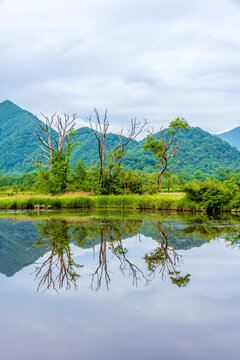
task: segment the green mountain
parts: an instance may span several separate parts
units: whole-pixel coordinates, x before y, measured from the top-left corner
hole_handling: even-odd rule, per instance
[[[229,144],[218,137],[207,132],[197,127],[193,127],[188,131],[182,131],[176,136],[179,140],[181,151],[177,153],[174,158],[173,164],[178,163],[177,171],[186,172],[192,175],[195,171],[200,170],[207,174],[213,174],[218,167],[229,167],[234,169],[240,166],[240,152]],[[145,139],[139,142],[133,141],[128,148],[127,153],[123,160],[122,165],[127,169],[141,170],[145,172],[151,172],[156,171],[156,161],[152,154],[145,152],[142,147],[144,143]],[[73,164],[78,160],[82,160],[86,163],[87,167],[91,167],[92,156],[94,155],[95,164],[98,164],[97,149],[97,142],[89,128],[81,128],[75,140],[83,142],[80,146],[75,148],[72,157]],[[107,152],[118,142],[118,137],[114,134],[109,134],[107,138]],[[156,137],[160,135],[160,133],[156,133]]]
[[[221,133],[216,135],[222,139],[222,140],[227,141],[230,145],[236,147],[239,151],[240,149],[240,126],[239,126],[227,132]]]
[[[191,127],[189,131],[182,130],[177,136],[179,142],[181,151],[174,156],[173,164],[179,163],[177,167],[176,171],[185,172],[192,174],[196,171],[199,170],[207,174],[213,174],[218,167],[229,167],[234,169],[240,166],[240,152],[229,144],[218,137],[207,132],[198,127]],[[134,156],[139,159],[140,167],[145,171],[150,171],[154,161],[151,155],[143,152],[142,147],[144,141],[143,139],[138,145],[134,152]],[[126,158],[126,160],[130,161],[131,154],[130,150]]]
[[[39,154],[40,152],[38,144],[32,141],[34,137],[32,132],[36,124],[35,116],[31,113],[22,109],[12,102],[8,100],[0,103],[0,169],[2,174],[13,175],[20,175],[24,173],[33,171],[34,169],[32,166],[33,162],[26,155],[33,157],[39,158]],[[53,129],[53,136],[57,133]]]
[[[26,264],[31,263],[37,260],[41,255],[41,248],[33,245],[38,239],[39,235],[37,229],[31,221],[16,221],[13,219],[6,219],[0,218],[0,273],[4,274],[9,277],[13,276],[17,272],[23,268]]]
[[[79,160],[83,160],[87,167],[90,168],[92,164],[92,160],[94,157],[94,165],[99,165],[98,152],[98,145],[97,140],[95,136],[92,132],[90,128],[86,127],[81,127],[83,128],[78,129],[78,133],[74,139],[74,141],[81,142],[81,145],[74,148],[71,157],[71,162],[73,166]],[[106,140],[106,150],[107,154],[110,154],[111,150],[117,146],[119,142],[118,135],[112,133],[108,133]],[[126,150],[134,150],[138,145],[138,141],[132,140],[126,148]]]
[[[34,115],[27,111],[22,109],[10,101],[0,102],[0,168],[3,174],[12,175],[18,175],[28,172],[33,171],[32,163],[24,154],[34,157],[39,157],[39,146],[34,142],[29,142],[23,141],[20,139],[33,140],[33,135],[30,130],[37,124]],[[197,127],[193,127],[188,131],[182,131],[177,135],[180,143],[181,151],[177,153],[174,159],[174,164],[178,163],[177,171],[186,172],[193,174],[196,170],[200,170],[211,175],[219,166],[228,167],[233,169],[240,166],[240,152],[229,144],[218,137],[207,132]],[[83,143],[73,149],[71,160],[72,166],[79,160],[83,160],[87,167],[90,168],[92,163],[92,159],[94,159],[94,165],[98,165],[97,141],[94,135],[88,127],[79,128],[74,140]],[[156,171],[155,166],[156,162],[154,158],[150,153],[146,153],[142,147],[145,140],[140,141],[132,141],[127,148],[127,154],[124,158],[122,164],[127,169],[139,169],[143,171],[150,172]],[[110,133],[106,138],[106,147],[107,153],[118,144],[119,139],[118,135]]]
[[[3,174],[8,174],[17,175],[34,170],[31,163],[25,154],[30,155],[39,150],[38,147],[35,143],[23,141],[20,139],[29,140],[33,138],[33,137],[30,131],[34,126],[36,121],[35,120],[34,115],[27,111],[22,109],[10,101],[6,100],[0,104],[0,168]]]

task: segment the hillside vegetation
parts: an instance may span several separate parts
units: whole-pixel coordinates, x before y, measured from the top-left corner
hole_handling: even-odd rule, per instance
[[[0,104],[0,170],[2,170],[2,174],[13,175],[20,175],[24,173],[33,171],[32,162],[25,155],[37,157],[39,153],[38,145],[34,142],[29,142],[23,141],[20,139],[33,140],[32,130],[36,124],[35,116],[27,111],[22,109],[10,101],[5,101]],[[185,172],[191,174],[199,170],[206,174],[213,174],[218,167],[227,167],[233,170],[239,166],[240,162],[240,152],[226,142],[222,141],[219,137],[212,135],[205,131],[196,127],[192,127],[188,132],[181,132],[177,135],[180,141],[180,147],[182,151],[178,152],[174,158],[174,164],[178,163],[176,172]],[[87,167],[90,168],[94,158],[94,166],[98,166],[99,162],[97,154],[97,141],[90,129],[86,127],[79,129],[74,141],[80,141],[82,144],[73,149],[71,157],[71,165],[75,165],[78,160],[83,160]],[[138,170],[146,172],[156,172],[155,165],[156,161],[152,155],[144,151],[142,147],[145,139],[139,142],[134,140],[126,147],[127,153],[123,160],[122,167],[128,170]],[[119,142],[118,135],[109,133],[106,138],[106,148],[107,154]]]
[[[237,127],[227,132],[222,133],[217,135],[219,137],[223,140],[228,142],[230,145],[236,147],[239,151],[240,149],[240,127]]]

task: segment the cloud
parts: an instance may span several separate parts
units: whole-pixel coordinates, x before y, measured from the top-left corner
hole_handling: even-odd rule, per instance
[[[113,127],[117,127],[128,122],[132,116],[148,118],[156,129],[167,125],[175,116],[185,116],[192,126],[200,126],[210,131],[215,132],[239,125],[238,106],[239,102],[240,58],[239,46],[240,40],[240,27],[239,23],[240,7],[238,1],[228,0],[184,0],[180,2],[176,0],[123,0],[119,2],[111,0],[90,0],[86,2],[77,0],[54,0],[48,1],[40,0],[6,0],[0,2],[0,47],[1,51],[0,66],[0,90],[1,100],[9,99],[35,113],[57,111],[61,112],[78,113],[79,118],[86,120],[94,105],[102,110],[108,107]]]

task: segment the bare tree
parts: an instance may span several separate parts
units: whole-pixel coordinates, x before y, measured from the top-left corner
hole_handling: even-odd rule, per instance
[[[91,130],[96,138],[98,143],[98,151],[100,166],[100,187],[102,187],[103,181],[103,172],[106,165],[106,136],[108,132],[109,128],[109,122],[108,118],[107,109],[102,120],[100,116],[98,111],[95,107],[93,111],[95,116],[95,122],[93,125],[92,117],[90,114],[89,121]],[[116,161],[120,169],[123,155],[125,151],[127,145],[139,135],[147,124],[148,123],[146,119],[143,119],[143,122],[137,121],[137,118],[132,118],[129,127],[127,130],[127,136],[123,136],[123,128],[118,135],[119,141],[117,145],[111,152],[109,164],[108,178],[110,177],[113,165]]]
[[[91,274],[92,278],[91,283],[91,290],[99,290],[102,284],[102,281],[104,278],[107,289],[109,289],[109,285],[111,280],[110,273],[108,266],[107,252],[108,248],[116,257],[120,263],[119,268],[124,277],[128,269],[128,275],[132,278],[132,284],[137,287],[139,279],[144,279],[146,284],[149,282],[143,271],[136,265],[128,259],[127,254],[127,249],[124,248],[121,237],[121,232],[117,232],[115,236],[112,234],[111,227],[104,229],[104,225],[102,223],[100,226],[100,236],[101,240],[100,245],[98,261],[98,265],[94,273]],[[109,242],[107,242],[107,234],[108,236]]]
[[[140,268],[127,258],[127,249],[124,248],[122,243],[122,239],[121,238],[117,241],[117,245],[116,247],[114,242],[111,243],[111,249],[118,259],[120,263],[119,268],[121,272],[124,276],[127,269],[128,269],[128,274],[130,275],[128,276],[132,278],[132,284],[137,287],[138,285],[139,280],[143,279],[145,280],[145,284],[147,285],[149,281],[142,270]]]
[[[118,167],[120,168],[122,160],[123,154],[124,156],[126,146],[133,140],[135,140],[138,135],[140,135],[140,134],[148,123],[147,119],[143,119],[143,122],[138,121],[136,120],[138,119],[135,118],[131,119],[131,120],[129,128],[127,130],[127,136],[123,136],[123,130],[122,128],[119,134],[118,133],[119,141],[119,142],[117,146],[111,151],[111,156],[109,164],[109,168],[108,177],[110,177],[114,162],[117,161]]]
[[[103,226],[101,223],[100,228],[100,237],[101,239],[99,253],[99,262],[97,267],[95,271],[92,275],[91,285],[91,289],[94,290],[98,291],[100,289],[103,277],[104,276],[105,281],[107,289],[109,289],[109,284],[111,280],[108,269],[107,252],[107,244],[106,235],[104,232]],[[96,286],[94,286],[95,281],[96,282]]]
[[[97,109],[95,107],[93,111],[94,112],[95,118],[95,125],[94,127],[92,122],[92,118],[91,114],[89,117],[89,121],[91,130],[96,138],[98,143],[98,152],[100,164],[100,187],[102,187],[103,177],[103,171],[105,167],[106,151],[105,147],[106,141],[106,135],[109,127],[109,123],[107,114],[107,110],[106,110],[102,121],[101,119]]]
[[[30,156],[25,154],[25,156],[31,159],[34,163],[38,163],[47,166],[51,166],[55,160],[53,155],[55,151],[64,152],[64,145],[65,141],[68,141],[68,137],[73,131],[76,124],[76,114],[73,114],[71,117],[65,113],[62,117],[55,113],[49,117],[41,113],[43,119],[42,120],[35,116],[36,123],[34,129],[30,131],[34,134],[33,140],[25,140],[23,141],[33,142],[38,144],[43,153],[40,153],[41,159],[34,158]],[[57,136],[54,132],[53,127],[58,131]]]

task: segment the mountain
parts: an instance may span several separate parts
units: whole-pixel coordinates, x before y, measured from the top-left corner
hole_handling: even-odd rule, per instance
[[[229,131],[219,134],[216,135],[222,139],[222,140],[227,141],[230,145],[236,147],[239,151],[240,149],[240,126]]]
[[[7,99],[6,101],[0,103],[0,168],[3,174],[7,174],[18,175],[22,173],[32,171],[33,169],[31,164],[25,155],[25,154],[30,155],[37,151],[38,151],[38,145],[34,143],[23,141],[21,139],[31,140],[33,136],[30,131],[34,126],[36,122],[34,115],[27,111],[22,109]]]
[[[186,172],[192,175],[195,171],[200,170],[207,174],[213,174],[218,167],[229,167],[234,169],[240,166],[240,152],[229,144],[218,137],[211,134],[197,127],[191,127],[189,131],[182,131],[176,136],[179,140],[181,151],[176,154],[173,161],[174,165],[178,163],[176,171]],[[156,161],[152,154],[145,152],[142,147],[144,143],[145,139],[139,142],[133,141],[128,148],[127,153],[122,162],[123,167],[127,169],[141,170],[145,172],[152,172],[156,171]],[[98,164],[96,139],[89,128],[81,128],[75,139],[83,144],[74,149],[72,159],[74,164],[77,160],[83,160],[89,168],[92,160],[92,150],[94,153],[94,158],[95,164]],[[107,138],[107,152],[117,143],[118,139],[115,134],[109,134]],[[161,133],[156,133],[157,138]]]
[[[240,152],[229,144],[218,137],[207,132],[198,127],[191,127],[189,131],[181,130],[177,136],[180,145],[181,151],[174,156],[173,164],[178,164],[176,171],[185,172],[192,174],[196,171],[199,170],[207,174],[213,174],[218,167],[229,167],[234,169],[240,166]],[[143,152],[141,148],[145,140],[141,140],[138,144],[139,154],[135,148],[135,158],[138,157],[142,165],[145,164],[143,170],[148,172],[153,164],[153,160],[151,155]],[[127,156],[131,158],[131,154],[130,150]]]
[[[26,155],[33,157],[39,158],[40,149],[37,143],[32,141],[34,136],[32,132],[36,125],[36,119],[33,114],[21,108],[9,100],[4,100],[0,105],[0,169],[2,174],[13,175],[19,175],[24,173],[33,171],[34,169],[32,166],[33,162]],[[56,131],[53,128],[52,133],[53,137],[57,135]]]
[[[90,168],[92,164],[92,160],[94,157],[94,165],[99,165],[98,154],[98,145],[97,140],[90,128],[86,127],[81,127],[83,128],[78,129],[78,134],[74,137],[74,141],[82,143],[81,145],[74,148],[72,152],[71,159],[71,164],[74,165],[78,160],[82,160],[86,164],[87,168]],[[109,133],[106,138],[106,154],[110,154],[111,150],[117,146],[119,142],[119,138],[117,134]],[[138,146],[138,142],[135,140],[131,141],[126,148],[126,150],[134,150]]]
[[[33,171],[32,163],[24,154],[39,158],[39,147],[35,142],[31,142],[33,135],[31,131],[37,123],[34,115],[27,111],[22,109],[7,99],[6,101],[0,103],[0,170],[2,170],[2,174],[13,175],[20,175],[26,172]],[[181,151],[177,153],[174,159],[174,164],[178,164],[176,171],[187,172],[192,175],[197,169],[209,174],[214,173],[217,168],[222,166],[234,169],[240,166],[240,152],[229,144],[218,137],[207,132],[197,127],[193,127],[188,131],[181,131],[177,136],[179,140]],[[71,157],[71,165],[75,165],[78,160],[83,160],[87,167],[90,168],[92,164],[92,160],[94,157],[94,165],[98,165],[97,141],[94,135],[88,127],[79,128],[74,140],[83,143],[74,148]],[[155,167],[156,161],[152,154],[145,152],[142,147],[145,139],[141,141],[132,141],[127,148],[127,154],[124,158],[122,164],[127,169],[139,169],[146,172],[151,172],[156,171]],[[106,138],[106,150],[108,154],[118,143],[119,139],[117,134],[109,133]],[[22,139],[29,140],[30,142],[20,140]],[[53,129],[53,134],[57,134]]]
[[[38,239],[39,235],[37,229],[31,221],[17,221],[13,219],[8,219],[0,218],[0,273],[10,277],[23,268],[27,264],[31,263],[37,260],[41,255],[41,248],[33,245]]]

